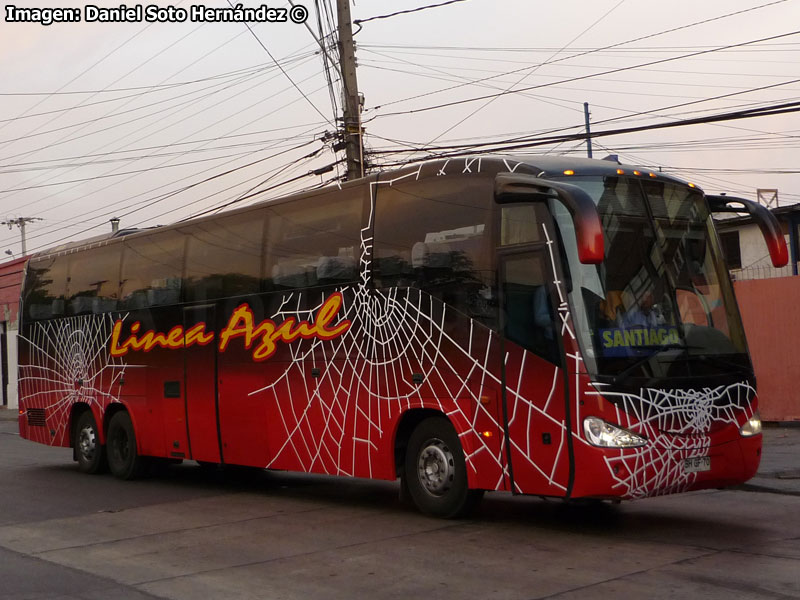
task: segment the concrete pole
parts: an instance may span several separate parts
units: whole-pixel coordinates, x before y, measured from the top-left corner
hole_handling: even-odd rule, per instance
[[[360,111],[360,103],[356,72],[355,52],[353,39],[349,0],[337,0],[337,11],[340,53],[340,65],[344,89],[344,102],[343,129],[345,146],[347,173],[347,181],[364,176],[363,151]]]
[[[590,122],[589,103],[584,101],[585,126],[586,130],[586,138],[587,154],[588,158],[593,158],[591,139]]]

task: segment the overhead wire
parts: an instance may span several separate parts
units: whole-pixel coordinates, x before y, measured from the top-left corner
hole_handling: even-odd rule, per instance
[[[325,114],[320,111],[317,107],[294,81],[275,58],[252,28],[249,23],[245,21],[243,23],[262,48],[281,71],[287,79],[291,82],[293,86],[316,112],[333,127],[336,127]],[[231,0],[227,0],[228,4],[233,8],[235,7]]]
[[[500,97],[510,92],[524,81],[530,75],[540,68],[541,63],[533,66],[528,70],[523,71],[522,76],[515,82],[506,88],[500,95],[496,95],[490,98],[484,103],[430,140],[424,147],[428,146],[468,120],[494,102]],[[608,10],[600,17],[547,59],[545,63],[550,61],[593,28],[605,19],[625,2],[625,0],[619,0],[613,7]]]
[[[169,127],[173,127],[189,119],[193,118],[197,115],[213,108],[220,105],[224,101],[219,101],[209,107],[200,108],[193,113],[183,118],[176,121],[172,121]],[[189,133],[178,140],[180,142],[189,138],[199,131],[203,131],[207,130],[211,127],[215,126],[224,121],[232,117],[231,115],[218,119],[209,125],[204,125],[199,129]],[[145,133],[141,129],[128,135],[132,135],[136,133],[143,133],[140,137],[129,144],[134,144],[141,140],[149,138],[149,135]],[[156,114],[159,118],[158,123],[161,123],[164,119],[168,118],[172,115],[161,113]],[[118,138],[96,149],[101,149],[109,146],[120,141],[121,140]],[[269,97],[275,97],[286,91],[292,88],[284,88]],[[259,104],[264,102],[267,98],[262,97],[252,104]],[[276,111],[274,111],[264,114],[262,114],[259,120],[265,118],[271,114]],[[38,200],[33,203],[35,203],[49,199],[52,196],[47,196]],[[121,139],[124,139],[130,136],[125,136]],[[252,122],[248,123],[252,125]],[[161,131],[164,131],[163,127]],[[173,115],[176,114],[174,111]]]
[[[283,154],[302,148],[316,140],[312,139],[293,147],[230,169],[207,176],[200,180],[184,186],[176,190],[170,191],[155,197],[148,198],[138,203],[136,208],[129,207],[128,211],[121,214],[117,207],[120,203],[116,203],[109,206],[105,206],[94,213],[110,208],[113,210],[107,210],[96,217],[115,215],[125,217],[155,205],[177,195],[217,180],[221,178],[273,159]],[[29,238],[32,240],[43,237],[46,233],[42,232]],[[49,245],[56,244],[69,238],[61,238],[47,244]],[[87,233],[98,226],[85,229],[82,233]],[[167,214],[178,209],[172,208]],[[201,200],[194,199],[190,204]],[[238,181],[236,185],[241,185]]]
[[[644,63],[611,69],[600,72],[563,79],[553,82],[524,87],[516,90],[485,95],[442,103],[435,105],[424,106],[419,108],[382,114],[378,116],[382,118],[401,115],[412,114],[456,106],[488,99],[497,96],[501,96],[554,86],[567,83],[600,77],[607,75],[636,69],[645,66],[649,66],[684,59],[689,57],[721,51],[734,47],[758,43],[765,40],[777,39],[800,34],[800,30],[795,30],[790,32],[718,47],[712,49],[651,61]],[[402,101],[422,96],[421,95],[401,100]],[[374,110],[381,107],[373,107]]]
[[[374,16],[363,19],[354,19],[352,24],[359,25],[376,20],[392,18],[396,16],[408,14],[430,9],[437,8],[449,5],[466,1],[467,0],[448,0],[439,3],[418,7],[413,9],[409,9],[393,12],[395,13]]]

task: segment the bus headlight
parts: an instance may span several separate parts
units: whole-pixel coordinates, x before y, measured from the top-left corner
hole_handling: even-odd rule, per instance
[[[762,424],[759,413],[756,411],[739,429],[741,436],[746,437],[756,436],[762,432]]]
[[[599,418],[590,416],[584,419],[584,432],[588,441],[594,446],[606,448],[628,448],[644,446],[648,443],[645,438],[630,431],[608,423]]]

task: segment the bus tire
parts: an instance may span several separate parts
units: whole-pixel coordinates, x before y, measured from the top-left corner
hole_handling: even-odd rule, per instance
[[[86,410],[80,414],[76,423],[73,441],[73,447],[79,470],[84,473],[93,474],[104,472],[107,467],[105,447],[100,444],[98,428],[91,410]]]
[[[146,466],[144,458],[138,455],[135,434],[130,415],[125,411],[120,411],[113,415],[108,427],[107,442],[106,446],[108,465],[113,475],[119,479],[130,480],[139,477],[143,472]]]
[[[440,518],[456,518],[466,516],[476,506],[483,494],[483,490],[470,490],[468,486],[466,466],[463,451],[455,430],[449,420],[443,417],[431,417],[424,420],[415,428],[410,437],[405,458],[404,482],[414,503],[423,513]]]

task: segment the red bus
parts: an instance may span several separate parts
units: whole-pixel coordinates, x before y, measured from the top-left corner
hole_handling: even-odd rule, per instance
[[[109,468],[115,476],[131,480],[156,458],[402,481],[403,489],[423,512],[447,518],[466,514],[486,490],[572,499],[627,499],[739,484],[753,476],[760,461],[761,441],[754,376],[739,313],[710,212],[747,209],[759,221],[776,265],[789,260],[785,242],[773,215],[750,201],[704,195],[699,188],[661,173],[596,160],[548,157],[471,157],[430,162],[166,227],[117,234],[39,253],[28,261],[23,291],[20,343],[20,433],[26,439],[72,449],[80,470],[91,474]]]

